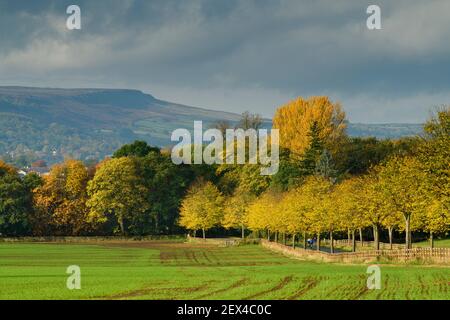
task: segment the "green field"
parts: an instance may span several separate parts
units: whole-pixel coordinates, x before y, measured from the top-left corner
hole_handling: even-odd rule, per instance
[[[438,248],[450,248],[450,239],[439,239],[434,241],[434,246]],[[424,241],[422,242],[415,243],[414,242],[413,247],[430,247],[430,242],[428,241]]]
[[[224,248],[199,244],[187,244],[168,241],[146,242],[102,242],[98,244],[26,243],[0,244],[0,299],[7,299],[450,299],[450,268],[413,265],[404,266],[382,265],[382,290],[366,290],[366,265],[341,265],[300,261],[288,258],[254,245]],[[81,269],[81,290],[68,290],[66,286],[66,268],[70,265],[78,265]]]

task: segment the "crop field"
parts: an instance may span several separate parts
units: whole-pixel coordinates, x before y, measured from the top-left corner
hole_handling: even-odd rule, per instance
[[[341,265],[295,260],[272,252],[257,245],[250,245],[224,248],[205,244],[189,244],[170,241],[149,241],[145,242],[106,242],[75,244],[55,243],[0,243],[0,299],[7,299],[450,299],[450,268],[443,266],[397,265],[381,265],[381,290],[368,290],[366,284],[367,278],[366,265]],[[81,290],[69,290],[66,286],[66,268],[72,264],[81,268]]]

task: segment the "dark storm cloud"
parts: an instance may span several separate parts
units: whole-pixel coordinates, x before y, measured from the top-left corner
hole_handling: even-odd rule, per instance
[[[270,116],[277,106],[298,95],[324,94],[342,102],[352,121],[373,122],[411,122],[422,121],[432,105],[450,102],[450,2],[445,0],[355,1],[245,0],[175,0],[147,1],[140,0],[60,1],[14,1],[0,0],[0,84],[93,87],[117,87],[138,88],[162,98],[187,104],[237,111],[248,109]],[[65,10],[69,4],[78,4],[82,11],[82,31],[68,31],[65,27]],[[377,3],[382,9],[382,30],[370,31],[366,28],[366,6]]]

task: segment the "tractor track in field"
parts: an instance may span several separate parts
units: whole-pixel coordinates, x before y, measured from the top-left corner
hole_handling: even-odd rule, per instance
[[[184,250],[184,254],[188,261],[194,261],[196,265],[201,265],[202,263],[198,261],[195,251],[188,250]]]
[[[104,299],[124,299],[135,298],[149,294],[153,292],[160,292],[162,291],[190,293],[201,291],[208,288],[208,284],[204,284],[199,286],[194,287],[182,288],[143,288],[135,290],[128,291],[112,295],[101,297]]]
[[[204,251],[202,252],[205,259],[208,263],[212,264],[213,263],[209,257],[208,256],[206,252]],[[209,252],[208,253],[209,255]]]
[[[426,281],[424,281],[424,277],[422,275],[418,275],[418,279],[420,284],[421,291],[421,295],[424,296],[429,296],[430,292],[429,291],[429,287],[425,285]]]
[[[389,290],[387,290],[389,285],[389,274],[385,275],[382,285],[382,290],[378,290],[381,291],[377,294],[375,299],[378,300],[380,300],[385,293],[385,292],[389,292]],[[393,296],[392,294],[391,299],[394,299],[394,295]]]
[[[303,287],[298,291],[294,294],[286,298],[288,300],[296,300],[298,299],[314,288],[318,285],[319,281],[317,278],[311,277],[309,278],[307,278],[303,279],[303,283],[305,286]]]
[[[277,285],[267,290],[262,291],[244,298],[242,299],[245,300],[251,300],[259,297],[272,292],[281,290],[282,289],[293,280],[293,276],[292,275],[290,276],[284,277]]]
[[[365,287],[364,287],[358,292],[354,298],[351,299],[353,300],[360,300],[364,295],[368,293],[369,290],[366,285]]]
[[[348,283],[342,283],[333,287],[331,292],[336,293],[340,293],[348,291],[349,285]],[[338,298],[336,299],[340,299],[342,298]]]
[[[248,278],[243,278],[241,279],[229,286],[225,288],[216,290],[211,292],[206,293],[200,296],[193,298],[193,300],[202,299],[210,296],[213,295],[226,292],[231,290],[242,286],[246,284],[249,280]]]
[[[350,298],[353,300],[360,300],[363,296],[369,292],[369,288],[368,290],[367,285],[365,282],[366,278],[365,276],[359,276],[360,281],[364,283],[365,284],[361,287],[358,287],[358,288],[354,297]]]

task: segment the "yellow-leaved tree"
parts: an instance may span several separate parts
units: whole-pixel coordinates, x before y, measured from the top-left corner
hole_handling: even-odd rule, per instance
[[[389,240],[390,248],[391,250],[393,247],[393,233],[394,229],[399,227],[401,225],[402,217],[401,212],[400,212],[393,206],[391,202],[387,201],[384,204],[383,210],[387,213],[383,221],[382,222],[382,226],[386,228],[388,231]]]
[[[87,187],[89,176],[86,168],[81,161],[73,160],[66,160],[64,163],[53,166],[49,174],[43,178],[44,184],[37,188],[34,193],[34,201],[38,212],[34,217],[34,227],[41,230],[34,230],[37,234],[41,233],[53,224],[56,233],[64,235],[78,235],[90,230],[90,225],[87,218],[88,210],[86,206],[87,196]],[[46,223],[46,227],[42,226]]]
[[[367,175],[361,177],[361,182],[362,190],[360,194],[361,195],[359,202],[364,213],[364,217],[373,228],[374,244],[374,248],[379,251],[380,248],[380,241],[379,234],[385,220],[392,213],[387,203],[386,195],[384,193],[384,185],[380,180],[379,173],[380,167],[372,169]]]
[[[404,227],[406,236],[405,240],[406,248],[411,248],[411,232],[412,230],[411,219],[422,210],[426,204],[426,175],[423,171],[420,163],[417,158],[410,156],[401,157],[399,156],[394,156],[387,161],[384,165],[380,166],[378,171],[379,183],[387,208],[394,210],[402,215],[404,219]]]
[[[362,229],[368,225],[368,222],[365,216],[365,212],[364,207],[361,203],[361,194],[363,187],[361,179],[357,177],[352,177],[345,180],[335,187],[333,208],[335,208],[337,214],[342,228],[348,230],[351,235],[352,243],[352,252],[356,251],[356,241],[355,234],[356,230],[360,230],[360,241],[362,241]]]
[[[149,204],[147,198],[149,191],[140,170],[137,160],[132,157],[122,157],[120,158],[114,158],[103,162],[99,167],[93,179],[88,184],[88,192],[89,198],[87,205],[90,210],[89,215],[89,220],[93,223],[105,223],[111,215],[117,222],[121,234],[125,235],[128,230],[129,224],[140,215],[144,214],[149,208]]]
[[[237,189],[233,195],[226,200],[226,206],[224,206],[224,215],[222,223],[223,227],[228,229],[235,228],[239,228],[241,231],[241,236],[243,240],[245,236],[245,229],[247,226],[248,211],[250,203],[254,200],[254,196],[247,192],[242,192],[241,190]]]
[[[319,137],[320,141],[324,142],[326,149],[333,151],[345,136],[346,123],[345,120],[345,114],[340,104],[331,102],[328,97],[312,97],[305,99],[300,97],[278,108],[273,119],[273,125],[274,129],[279,129],[280,137],[280,146],[288,149],[294,154],[302,156],[311,143],[309,133],[314,123],[318,126]]]
[[[302,188],[302,191],[304,195],[305,206],[307,206],[306,219],[310,220],[311,227],[311,231],[317,235],[317,250],[320,250],[320,238],[322,233],[326,231],[333,231],[333,228],[335,221],[333,214],[330,209],[330,194],[332,186],[330,181],[321,177],[314,176],[307,178]]]
[[[280,199],[280,194],[270,191],[266,191],[259,197],[254,201],[250,204],[248,211],[248,218],[247,220],[249,229],[256,231],[267,231],[267,237],[269,241],[271,232],[275,231],[276,232],[278,228],[277,223],[277,219],[274,218],[277,213]]]
[[[195,230],[202,230],[204,239],[205,239],[207,230],[219,225],[223,219],[223,211],[224,199],[221,193],[213,183],[208,181],[198,180],[191,186],[181,204],[179,224],[189,230],[197,231]]]
[[[310,221],[307,217],[308,213],[312,210],[311,203],[308,199],[308,194],[302,189],[306,188],[302,185],[287,192],[281,204],[281,207],[284,214],[284,219],[287,226],[287,232],[292,235],[292,245],[295,249],[295,242],[296,234],[303,233],[303,246],[306,250],[307,243],[306,245],[307,236],[308,232],[311,232],[311,225]]]
[[[444,233],[450,229],[450,212],[443,202],[436,198],[431,198],[427,200],[426,204],[420,212],[418,217],[420,221],[422,230],[430,234],[430,247],[434,249],[434,235],[440,233]]]
[[[427,203],[421,215],[423,224],[422,229],[430,233],[430,246],[434,247],[434,234],[439,233],[444,233],[449,230],[450,226],[450,128],[450,105],[439,107],[424,126],[425,138],[419,149],[418,157],[422,169],[426,175],[426,187]]]
[[[2,160],[0,160],[0,173],[11,174],[13,175],[17,173],[17,170],[13,167],[9,165]]]

